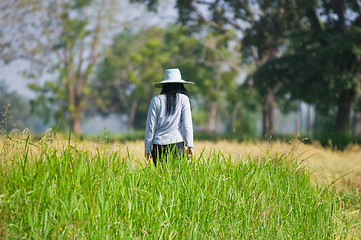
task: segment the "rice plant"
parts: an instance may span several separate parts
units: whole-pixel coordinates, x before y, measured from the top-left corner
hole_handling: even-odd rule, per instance
[[[0,237],[8,239],[146,239],[333,239],[346,236],[347,229],[340,227],[337,194],[330,188],[313,184],[310,180],[310,174],[298,159],[292,159],[289,154],[275,154],[269,153],[259,157],[242,157],[226,156],[219,152],[201,154],[194,160],[168,158],[165,163],[156,167],[152,163],[142,164],[142,160],[124,148],[112,148],[105,146],[93,149],[82,147],[82,143],[69,141],[60,148],[52,139],[31,143],[29,137],[21,140],[7,139],[1,148],[0,197]]]

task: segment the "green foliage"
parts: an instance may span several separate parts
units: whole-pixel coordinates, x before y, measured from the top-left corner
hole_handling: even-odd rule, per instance
[[[344,150],[345,148],[351,144],[354,144],[361,145],[361,137],[359,136],[352,136],[351,133],[347,132],[338,132],[332,131],[332,127],[331,129],[324,129],[314,134],[313,139],[318,141],[320,142],[322,146],[326,146],[330,147],[335,150]]]
[[[355,112],[361,112],[361,95],[359,94],[355,102],[354,103],[353,108]],[[361,89],[360,90],[361,92]]]
[[[295,46],[294,54],[291,55],[294,61],[288,62],[293,65],[286,65],[286,66],[295,68],[295,72],[287,78],[293,77],[293,81],[289,85],[293,84],[293,88],[289,87],[296,98],[302,99],[306,101],[315,103],[318,107],[319,105],[328,106],[334,106],[337,102],[337,98],[341,92],[356,86],[360,86],[360,75],[361,71],[360,64],[360,59],[355,48],[355,44],[361,41],[358,37],[354,37],[358,30],[355,28],[350,28],[344,36],[338,33],[317,33],[313,32],[307,33],[302,33],[302,40],[299,36],[296,40],[297,42]],[[296,91],[296,88],[309,90],[304,92]],[[307,59],[306,63],[301,63],[300,59]],[[322,98],[316,97],[320,95],[324,96]]]
[[[309,1],[308,3],[302,2],[297,3],[301,9],[304,9],[305,19],[301,22],[301,27],[290,31],[289,38],[283,54],[280,58],[270,60],[257,70],[255,74],[256,82],[262,83],[267,79],[266,84],[274,85],[278,82],[281,82],[280,96],[291,96],[289,100],[301,100],[313,104],[321,111],[325,114],[334,106],[338,106],[337,120],[346,119],[342,125],[340,122],[335,121],[336,128],[348,132],[349,107],[354,100],[355,92],[360,92],[361,80],[361,53],[360,49],[361,35],[360,26],[356,23],[360,13],[353,12],[354,17],[350,17],[352,10],[349,8],[356,3],[349,4],[353,1],[339,1],[345,4],[347,13],[342,12],[338,6],[327,1],[323,2],[322,6],[318,6],[316,1]],[[340,20],[337,24],[334,18],[336,12],[339,18],[343,17],[347,20]],[[320,13],[324,17],[317,17],[316,11]]]
[[[236,139],[243,140],[256,139],[258,134],[258,128],[256,123],[260,117],[259,95],[257,93],[254,88],[245,83],[235,89],[231,88],[228,91],[226,99],[228,103],[227,111],[232,114],[233,121],[228,123],[230,131],[228,131],[226,135],[231,136]]]
[[[11,132],[14,128],[21,129],[25,129],[29,118],[30,113],[28,103],[19,95],[15,92],[10,92],[4,82],[0,80],[0,132]]]
[[[102,62],[97,73],[97,78],[94,83],[96,92],[95,91],[96,104],[99,110],[104,114],[112,112],[123,114],[129,114],[132,109],[132,103],[134,103],[136,108],[135,123],[136,126],[144,126],[144,123],[140,121],[144,118],[152,95],[156,93],[152,86],[152,82],[160,81],[163,77],[164,65],[170,64],[171,52],[165,51],[164,42],[165,32],[157,27],[137,34],[132,33],[128,30],[114,38],[113,44],[106,54],[106,58]]]
[[[42,64],[42,69],[49,72],[52,79],[48,79],[43,85],[36,83],[29,84],[30,89],[34,90],[37,96],[32,102],[33,111],[49,114],[40,114],[45,117],[45,122],[61,122],[60,127],[65,129],[69,127],[78,134],[81,130],[81,122],[88,100],[90,93],[89,80],[93,74],[94,68],[101,56],[98,52],[100,48],[100,36],[111,22],[112,15],[108,15],[110,3],[106,1],[82,0],[65,1],[51,1],[45,4],[42,10],[42,14],[50,17],[41,22],[39,32],[43,32],[44,42],[36,51],[49,61]],[[31,56],[36,60],[37,53]]]
[[[77,143],[58,149],[52,147],[52,142],[42,141],[33,146],[27,139],[11,160],[5,157],[6,151],[1,151],[0,192],[1,196],[0,209],[0,233],[2,238],[76,238],[97,239],[101,238],[118,239],[136,238],[147,239],[201,239],[205,238],[218,239],[250,239],[254,238],[269,239],[324,239],[343,238],[348,232],[349,228],[340,229],[338,201],[337,196],[333,190],[311,184],[309,173],[289,153],[274,155],[269,151],[264,157],[255,158],[237,159],[217,153],[212,153],[209,158],[202,155],[195,161],[168,159],[167,163],[156,168],[151,162],[144,167],[137,163],[138,158],[130,153],[125,157],[119,158],[120,152],[127,149],[111,150],[106,146],[92,153]]]
[[[48,124],[54,122],[51,120],[59,120],[67,116],[67,108],[62,89],[52,81],[50,81],[41,86],[35,83],[29,84],[29,88],[37,93],[36,97],[30,100],[31,110],[32,114],[39,116],[42,118],[45,124]],[[64,128],[68,123],[67,119],[63,119],[65,120],[60,124],[60,129],[64,131]]]
[[[188,28],[172,25],[164,29],[155,27],[138,33],[134,33],[128,30],[115,37],[112,46],[106,53],[107,57],[102,62],[97,73],[97,78],[94,82],[94,98],[99,111],[104,114],[115,112],[121,114],[129,114],[135,110],[134,124],[129,121],[129,127],[144,128],[146,114],[150,100],[154,94],[159,93],[159,90],[152,88],[152,82],[162,81],[165,68],[180,68],[183,78],[195,82],[194,86],[189,87],[192,104],[199,112],[195,112],[196,123],[204,124],[207,120],[208,115],[202,115],[202,112],[208,112],[215,102],[217,110],[226,110],[226,108],[221,108],[220,105],[227,106],[226,97],[237,85],[235,81],[237,71],[230,69],[225,69],[225,61],[236,57],[228,49],[228,40],[222,36],[216,36],[210,29],[203,39],[197,39],[191,36]],[[226,111],[220,113],[227,115]]]

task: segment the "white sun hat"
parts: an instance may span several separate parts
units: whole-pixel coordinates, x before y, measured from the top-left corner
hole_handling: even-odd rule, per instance
[[[155,82],[154,81],[153,86],[157,88],[162,88],[164,83],[175,83],[190,84],[194,84],[193,82],[182,80],[181,74],[179,69],[177,68],[173,69],[166,69],[165,72],[164,80],[160,82]]]

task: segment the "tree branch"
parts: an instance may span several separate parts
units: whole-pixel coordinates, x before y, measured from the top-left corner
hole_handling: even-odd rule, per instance
[[[346,30],[345,17],[345,11],[346,7],[345,4],[345,0],[336,0],[335,4],[335,8],[334,9],[337,14],[338,18],[337,25],[338,31],[344,34]]]
[[[232,34],[231,34],[228,32],[221,26],[215,22],[204,16],[203,15],[199,10],[194,7],[192,7],[194,12],[196,13],[201,20],[208,24],[216,29],[220,30],[221,31],[229,38],[238,41],[236,42],[241,42],[241,39],[240,39]]]
[[[310,22],[312,27],[317,31],[321,31],[322,29],[320,22],[318,18],[314,9],[308,8],[306,10],[306,15],[308,18]]]

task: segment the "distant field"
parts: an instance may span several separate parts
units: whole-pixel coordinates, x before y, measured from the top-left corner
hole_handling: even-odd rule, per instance
[[[272,142],[242,143],[222,141],[216,142],[195,142],[195,158],[191,161],[170,161],[162,167],[156,168],[144,160],[143,142],[112,143],[45,138],[38,142],[32,142],[24,136],[0,140],[0,161],[1,165],[0,184],[0,238],[100,239],[138,238],[144,239],[281,239],[357,239],[361,237],[360,214],[361,148],[357,146],[350,147],[343,152],[339,152],[313,145],[305,145],[296,141],[289,143]]]

